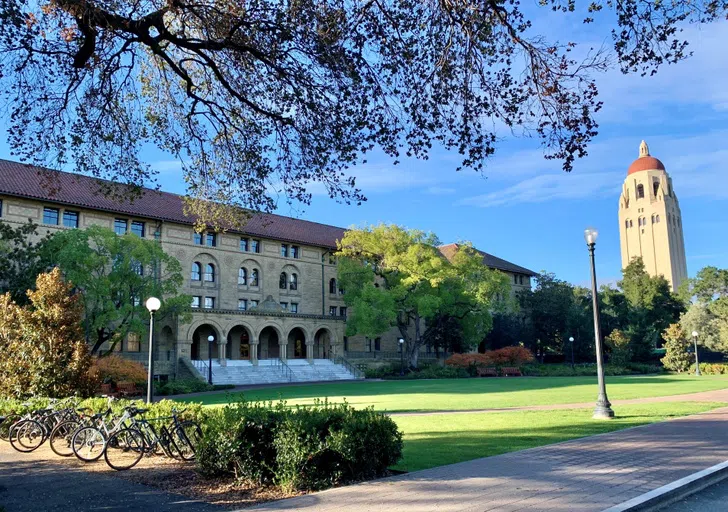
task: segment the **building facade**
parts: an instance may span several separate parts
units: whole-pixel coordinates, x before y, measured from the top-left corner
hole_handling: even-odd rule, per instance
[[[666,277],[674,292],[687,277],[687,271],[681,212],[671,179],[667,173],[664,164],[658,159],[650,155],[648,145],[642,140],[639,150],[639,157],[629,166],[619,201],[620,243],[623,269],[635,258],[641,258],[648,273],[653,276],[660,275]]]
[[[91,178],[0,160],[0,220],[17,226],[31,221],[39,225],[39,236],[59,230],[102,226],[113,230],[118,234],[131,233],[160,244],[165,251],[180,261],[185,279],[181,292],[192,296],[192,322],[183,323],[174,318],[160,318],[154,334],[155,374],[178,376],[191,366],[182,362],[202,362],[212,358],[222,367],[243,360],[257,366],[261,361],[323,360],[338,356],[397,352],[399,348],[395,329],[375,340],[359,336],[347,338],[345,334],[347,308],[337,283],[336,244],[345,234],[343,228],[270,214],[255,214],[241,230],[195,232],[194,219],[185,215],[182,196],[149,190],[133,201],[120,200],[100,194],[98,181]],[[514,290],[530,287],[531,271],[482,252],[485,264],[509,274]],[[145,362],[148,354],[147,338],[132,334],[117,347],[123,356]],[[445,257],[458,246],[452,244],[441,248]],[[48,180],[53,184],[49,193]]]

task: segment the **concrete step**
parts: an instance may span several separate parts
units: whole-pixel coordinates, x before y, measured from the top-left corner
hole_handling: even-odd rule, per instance
[[[275,361],[267,360],[256,366],[248,361],[229,361],[226,366],[222,366],[215,360],[212,366],[214,384],[250,385],[255,384],[268,384],[290,382],[280,367],[276,365]],[[287,363],[292,375],[292,382],[334,381],[339,380],[351,380],[357,378],[343,366],[324,359],[314,359],[313,364],[305,360],[291,360]]]

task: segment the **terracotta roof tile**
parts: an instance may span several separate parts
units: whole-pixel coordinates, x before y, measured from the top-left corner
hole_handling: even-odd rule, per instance
[[[518,273],[531,276],[537,275],[537,273],[503,259],[497,257],[483,251],[475,249],[479,254],[483,256],[483,261],[484,265],[490,268],[514,273]],[[451,259],[457,251],[460,246],[456,243],[449,244],[438,247],[442,255],[449,260]]]
[[[190,225],[194,224],[194,219],[184,214],[182,197],[175,194],[146,189],[142,196],[132,201],[118,200],[100,193],[100,185],[110,183],[85,176],[42,168],[0,159],[0,194],[21,197],[139,217],[172,222]],[[337,240],[343,237],[345,229],[338,227],[272,214],[259,213],[255,215],[243,226],[233,231],[248,235],[335,249]],[[53,187],[49,188],[49,180]]]

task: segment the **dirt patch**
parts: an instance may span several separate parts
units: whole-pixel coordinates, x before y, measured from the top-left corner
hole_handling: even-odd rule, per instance
[[[14,454],[18,460],[58,463],[92,472],[104,473],[109,476],[126,480],[156,488],[163,491],[230,508],[242,508],[269,501],[295,496],[302,493],[287,493],[276,487],[261,487],[238,482],[231,478],[204,478],[196,472],[194,462],[184,462],[158,456],[145,457],[132,469],[125,471],[116,471],[107,466],[103,458],[93,463],[85,463],[73,457],[59,457],[51,451],[47,444],[30,453],[18,453],[7,443],[0,441],[0,451]]]

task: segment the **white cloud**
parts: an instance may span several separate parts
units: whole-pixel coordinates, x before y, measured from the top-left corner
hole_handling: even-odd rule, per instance
[[[455,188],[438,186],[429,186],[424,192],[431,195],[449,195],[454,194],[458,191]]]

